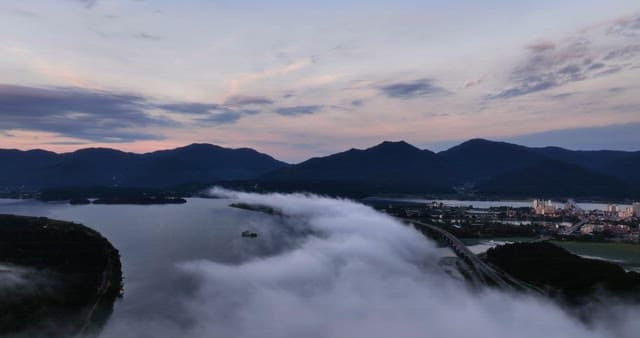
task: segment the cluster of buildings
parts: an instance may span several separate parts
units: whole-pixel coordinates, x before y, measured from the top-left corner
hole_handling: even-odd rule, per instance
[[[535,211],[536,214],[541,215],[555,215],[557,214],[557,210],[551,200],[539,200],[537,199],[533,201],[533,207]]]
[[[606,232],[614,234],[625,234],[630,233],[631,229],[628,225],[622,224],[610,224],[607,223],[603,224],[586,224],[581,227],[580,231],[582,234],[589,235],[600,233],[604,233]]]
[[[621,240],[633,242],[638,242],[640,235],[637,222],[640,218],[640,203],[633,203],[632,205],[621,208],[614,204],[610,204],[603,210],[584,210],[577,205],[574,201],[570,200],[565,204],[563,208],[558,208],[549,200],[534,200],[533,203],[534,214],[549,217],[569,217],[582,220],[585,224],[581,226],[576,233],[583,235],[604,237],[613,240]]]
[[[523,234],[530,235],[531,231],[549,236],[560,235],[568,235],[590,237],[596,240],[636,243],[640,243],[640,203],[635,203],[630,206],[620,207],[614,204],[588,207],[583,208],[574,201],[570,200],[563,204],[549,200],[534,200],[532,207],[520,206],[504,206],[477,208],[472,206],[448,205],[439,201],[424,203],[403,203],[389,204],[379,209],[385,212],[403,217],[425,220],[437,224],[442,224],[466,231],[465,235],[473,235],[474,231],[485,236],[489,233],[498,236],[507,236]]]
[[[606,217],[614,219],[630,219],[635,217],[640,218],[640,203],[633,203],[633,205],[621,208],[614,204],[609,204],[605,210],[598,210],[586,211],[580,208],[573,200],[569,200],[564,206],[563,208],[558,208],[553,204],[551,200],[539,200],[537,199],[533,201],[533,207],[535,214],[540,215],[553,216],[568,215],[585,217],[583,216],[597,216]]]
[[[640,217],[640,203],[634,203],[633,205],[622,209],[613,204],[609,205],[607,208],[606,214],[609,216],[614,217],[616,216],[623,219],[626,219],[634,217]]]

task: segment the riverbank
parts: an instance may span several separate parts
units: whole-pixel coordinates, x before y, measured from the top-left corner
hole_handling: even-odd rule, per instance
[[[3,280],[14,280],[13,284],[3,283],[0,295],[0,312],[4,314],[0,320],[0,335],[15,334],[35,334],[39,336],[65,336],[93,332],[100,329],[112,313],[115,300],[122,292],[122,276],[119,252],[99,233],[80,224],[53,220],[42,217],[32,217],[8,215],[0,215],[0,263],[5,267],[0,276]]]
[[[569,241],[550,241],[554,244],[564,248],[580,256],[587,258],[591,258],[609,261],[621,265],[626,269],[632,271],[640,272],[640,245],[623,243],[599,242]]]

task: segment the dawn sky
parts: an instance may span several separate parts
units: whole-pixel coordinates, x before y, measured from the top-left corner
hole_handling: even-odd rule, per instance
[[[0,2],[0,148],[43,148],[62,152],[95,145],[140,152],[204,142],[231,147],[251,147],[291,162],[352,148],[368,147],[383,140],[405,140],[418,146],[438,150],[458,141],[476,137],[515,141],[536,146],[551,144],[577,149],[640,149],[640,2],[634,1],[330,1],[243,1],[26,0]]]

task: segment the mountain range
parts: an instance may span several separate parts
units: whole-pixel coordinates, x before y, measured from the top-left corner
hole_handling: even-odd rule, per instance
[[[194,144],[184,147],[141,154],[130,153],[104,148],[91,148],[60,154],[39,150],[22,151],[16,150],[0,150],[0,186],[7,187],[45,188],[50,187],[129,186],[138,187],[169,187],[183,184],[204,183],[213,183],[221,181],[254,179],[259,176],[288,165],[267,155],[248,148],[230,149],[208,144]]]
[[[610,151],[576,151],[555,147],[532,148],[514,144],[478,139],[473,139],[438,153],[416,147],[403,141],[393,142],[386,141],[367,149],[353,149],[323,157],[315,157],[297,164],[288,164],[248,148],[232,149],[206,144],[194,144],[176,149],[137,154],[102,148],[90,148],[61,154],[40,150],[0,150],[0,187],[41,189],[56,187],[145,187],[164,188],[188,184],[223,184],[239,187],[258,187],[263,190],[308,191],[341,195],[385,193],[440,194],[473,194],[482,196],[519,197],[634,198],[640,195],[640,152]]]

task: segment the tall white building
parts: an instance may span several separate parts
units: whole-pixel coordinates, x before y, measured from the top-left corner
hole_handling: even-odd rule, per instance
[[[630,218],[634,216],[634,211],[633,207],[627,207],[626,209],[619,211],[618,216],[619,214],[619,217],[624,219],[626,218]]]
[[[545,200],[537,200],[537,199],[533,201],[533,207],[535,210],[536,214],[549,215],[555,214],[556,210],[555,206],[552,204],[551,200],[543,201]]]

